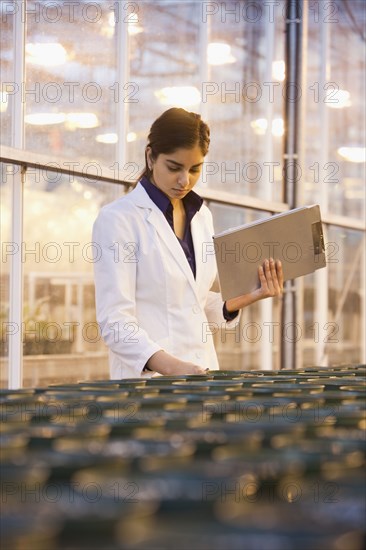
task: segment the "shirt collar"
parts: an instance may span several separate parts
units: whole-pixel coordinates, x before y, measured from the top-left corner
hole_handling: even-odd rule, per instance
[[[172,205],[168,197],[158,188],[144,175],[140,181],[140,182],[151,199],[162,212],[165,216]],[[203,203],[203,200],[198,194],[191,190],[183,199],[183,203],[186,211],[190,211],[192,216],[199,211]]]

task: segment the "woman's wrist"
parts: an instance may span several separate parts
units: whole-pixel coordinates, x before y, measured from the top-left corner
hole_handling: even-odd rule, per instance
[[[254,303],[258,298],[255,297],[253,293],[252,293],[244,295],[234,298],[230,299],[225,302],[226,304],[226,310],[230,313],[234,312]]]
[[[167,375],[169,376],[179,374],[200,374],[204,373],[206,369],[195,364],[190,362],[184,361],[168,353],[163,350],[160,350],[153,355],[148,361],[146,365],[152,370],[162,375]]]
[[[150,357],[145,366],[152,371],[157,372],[160,374],[167,375],[171,374],[174,370],[174,365],[179,363],[180,361],[176,358],[167,353],[163,350],[159,350]]]

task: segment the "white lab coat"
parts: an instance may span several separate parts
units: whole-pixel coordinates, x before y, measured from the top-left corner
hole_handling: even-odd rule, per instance
[[[196,266],[196,280],[178,240],[161,211],[150,198],[140,182],[131,192],[102,208],[93,226],[93,238],[95,254],[94,263],[97,320],[99,324],[102,336],[110,351],[110,374],[112,379],[117,379],[144,376],[142,370],[149,358],[157,351],[163,350],[185,361],[189,361],[206,368],[218,370],[219,366],[212,335],[225,325],[230,326],[238,322],[239,316],[227,324],[222,313],[223,302],[219,293],[210,290],[218,278],[212,238],[214,232],[211,213],[204,204],[191,220],[191,229],[195,252]]]

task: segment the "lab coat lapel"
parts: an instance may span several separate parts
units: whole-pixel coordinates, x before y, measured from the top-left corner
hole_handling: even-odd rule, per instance
[[[193,290],[198,300],[199,298],[197,284],[185,254],[176,236],[170,227],[166,219],[160,210],[150,198],[142,186],[138,185],[131,193],[134,193],[134,199],[137,205],[148,209],[147,222],[152,224],[155,228],[160,238],[163,242],[165,246],[164,253],[168,254],[170,259],[176,262],[185,275]],[[197,252],[195,249],[195,255],[197,259]],[[194,239],[192,231],[192,238]]]
[[[204,271],[204,262],[205,247],[207,243],[207,236],[204,231],[205,226],[202,219],[202,215],[201,211],[198,211],[193,218],[191,222],[191,229],[192,237],[194,248],[196,264],[196,276],[195,281],[198,288],[203,280],[205,274]]]
[[[190,266],[180,243],[162,213],[152,210],[148,217],[148,222],[152,223],[157,231],[161,240],[163,241],[166,247],[165,253],[170,254],[170,259],[176,262],[180,267],[198,298],[196,281],[195,280]]]

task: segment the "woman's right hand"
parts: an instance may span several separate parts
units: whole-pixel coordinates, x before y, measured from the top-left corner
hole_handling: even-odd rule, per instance
[[[172,376],[186,374],[205,374],[209,368],[206,369],[193,363],[183,361],[161,350],[151,356],[147,363],[147,367],[152,371],[159,373],[159,374]]]
[[[180,365],[174,369],[174,373],[171,373],[172,375],[177,374],[195,374],[199,375],[206,374],[209,369],[208,368],[206,369],[197,365],[193,363],[186,362],[182,362],[182,365]]]

